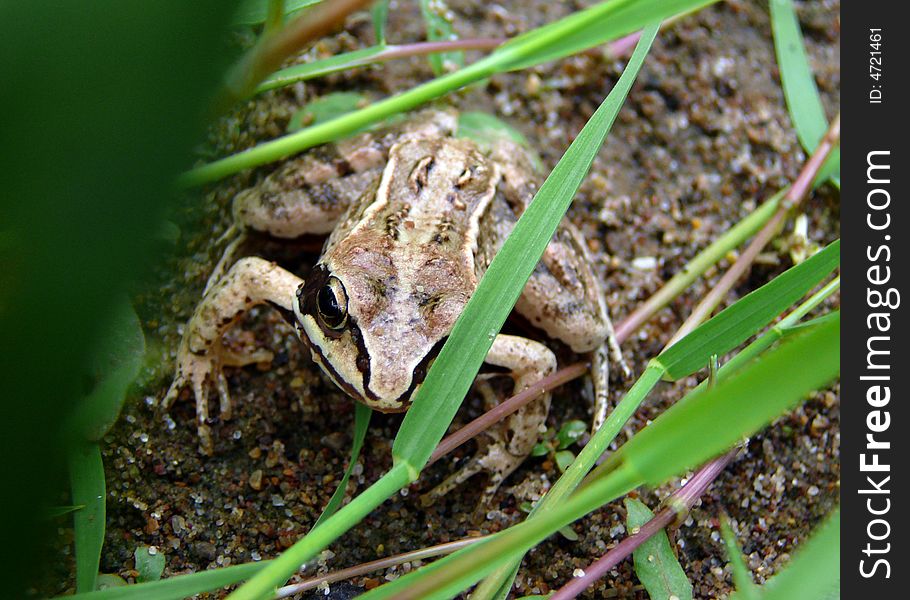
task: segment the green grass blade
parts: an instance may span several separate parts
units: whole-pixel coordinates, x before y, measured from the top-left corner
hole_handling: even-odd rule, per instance
[[[72,500],[73,504],[85,507],[73,513],[77,592],[88,592],[95,589],[99,568],[101,550],[104,541],[105,523],[105,505],[106,493],[105,478],[100,447],[95,443],[77,443],[71,449],[68,457]]]
[[[267,17],[269,0],[244,0],[238,7],[231,21],[236,25],[256,25],[264,23]],[[285,0],[284,5],[284,14],[287,15],[317,4],[323,0]]]
[[[828,129],[828,125],[821,100],[809,63],[796,14],[791,0],[770,0],[771,17],[777,61],[779,66],[782,85],[790,116],[801,144],[807,153],[813,152]],[[831,178],[839,189],[840,154],[839,148],[835,148],[819,172],[815,180],[817,184]]]
[[[514,49],[522,49],[513,59],[506,62],[506,70],[517,70],[568,56],[636,31],[645,24],[699,9],[710,4],[714,0],[662,0],[657,2],[636,0],[612,0],[577,12],[563,19],[536,29],[516,37],[502,46],[501,51],[506,54]],[[533,45],[532,52],[524,49]]]
[[[279,70],[265,78],[256,88],[255,93],[258,93],[290,85],[297,82],[304,81],[333,73],[366,65],[375,62],[376,57],[381,55],[388,49],[383,44],[340,54],[324,59],[296,65]]]
[[[515,69],[521,64],[535,61],[540,62],[585,49],[565,45],[564,40],[585,28],[587,32],[598,31],[598,35],[584,38],[590,46],[598,45],[639,29],[649,23],[704,6],[714,0],[609,0],[544,27],[558,26],[538,35],[525,34],[502,46],[488,56],[473,64],[325,124],[308,128],[259,145],[247,150],[195,168],[183,174],[179,181],[182,186],[194,186],[217,180],[242,170],[276,161],[314,146],[338,139],[359,129],[376,123],[396,114],[404,112],[445,94],[488,77],[494,73]]]
[[[451,11],[443,0],[419,0],[420,8],[426,27],[427,41],[443,41],[459,39],[450,20]],[[432,70],[437,76],[450,70],[464,66],[464,52],[449,52],[429,55],[429,60]]]
[[[368,429],[372,411],[369,407],[358,402],[355,405],[355,414],[354,433],[349,464],[345,470],[342,478],[322,513],[314,525],[314,529],[335,513],[343,501],[348,481],[360,454]]]
[[[656,360],[665,367],[669,377],[675,380],[689,375],[704,367],[712,354],[722,355],[739,345],[797,301],[839,265],[840,255],[840,242],[836,241],[800,264],[788,270],[764,286],[752,292],[705,323],[659,355]]]
[[[109,588],[88,593],[79,593],[73,596],[58,597],[70,600],[179,600],[205,592],[243,581],[266,567],[272,561],[262,561],[208,570],[147,583]]]
[[[693,600],[692,587],[672,549],[665,530],[661,530],[633,551],[633,556],[635,573],[646,589],[651,598],[677,598],[677,600]],[[641,501],[627,497],[624,502],[627,512],[627,530],[631,533],[655,517],[652,511]]]
[[[371,9],[371,17],[373,22],[375,39],[377,45],[382,45],[386,44],[386,34],[389,6],[389,0],[377,0],[373,5]]]
[[[90,365],[92,377],[96,383],[92,390],[81,402],[70,420],[69,430],[81,440],[100,440],[114,424],[118,418],[129,387],[138,375],[143,365],[145,353],[145,340],[139,319],[129,301],[122,299],[110,315],[98,345],[93,352]]]
[[[837,376],[839,369],[839,314],[801,335],[797,335],[765,353],[762,360],[754,361],[732,376],[722,380],[712,389],[701,388],[677,403],[610,457],[600,468],[607,472],[618,465],[630,465],[650,484],[657,484],[680,471],[680,466],[693,467],[703,463],[729,448],[738,440],[793,406],[806,394],[825,385]]]
[[[409,464],[415,478],[450,424],[494,340],[587,173],[631,87],[658,30],[658,24],[648,26],[619,81],[576,138],[541,187],[486,272],[413,400],[393,445],[393,460]]]

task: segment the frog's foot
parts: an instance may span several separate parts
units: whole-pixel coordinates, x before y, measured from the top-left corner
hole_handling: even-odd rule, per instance
[[[271,362],[273,355],[270,351],[260,349],[247,352],[239,352],[227,349],[219,343],[214,345],[204,354],[194,353],[182,343],[179,351],[177,373],[162,403],[162,408],[167,411],[184,388],[191,388],[195,399],[197,427],[200,443],[200,449],[205,455],[213,454],[213,442],[209,425],[208,397],[210,388],[214,385],[219,398],[219,413],[222,420],[231,420],[233,411],[233,405],[226,378],[222,370],[224,366],[237,367]]]
[[[496,492],[502,483],[528,456],[536,443],[541,429],[545,423],[550,399],[549,393],[543,393],[537,398],[489,429],[478,439],[479,449],[476,455],[470,459],[457,471],[421,498],[423,505],[429,505],[477,473],[486,472],[490,475],[481,497],[478,507],[483,513],[490,505]],[[498,335],[486,359],[488,364],[510,369],[516,394],[556,370],[556,361],[551,351],[541,344],[524,338],[504,335]],[[500,398],[486,380],[477,382],[477,388],[483,396],[488,409],[499,403]]]
[[[210,428],[208,422],[209,418],[208,407],[208,387],[215,382],[221,399],[222,415],[226,408],[229,416],[231,411],[231,403],[226,383],[220,367],[210,356],[193,354],[181,345],[176,376],[162,402],[162,409],[166,412],[178,397],[183,389],[188,387],[192,390],[196,403],[196,418],[200,449],[203,454],[209,455],[213,454],[213,442]]]

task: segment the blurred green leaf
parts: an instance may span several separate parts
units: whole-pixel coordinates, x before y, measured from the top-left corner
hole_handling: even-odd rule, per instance
[[[73,503],[85,507],[74,513],[74,538],[75,548],[77,593],[88,592],[95,589],[99,568],[101,550],[104,541],[105,523],[105,505],[106,493],[105,478],[100,447],[96,444],[83,442],[74,445],[70,453],[69,460],[70,480]]]
[[[519,144],[530,149],[530,143],[521,132],[507,123],[489,113],[478,111],[468,111],[459,114],[456,136],[470,139],[482,147],[489,147],[495,139],[502,138]]]
[[[422,16],[425,22],[428,41],[442,41],[458,39],[451,20],[452,12],[443,0],[419,0]],[[433,71],[437,76],[464,66],[464,52],[451,52],[447,53],[432,54],[428,58]]]
[[[578,541],[579,537],[572,527],[567,525],[559,529],[558,532],[566,539],[573,542]]]
[[[587,432],[587,424],[579,420],[572,420],[563,424],[556,436],[558,443],[558,449],[563,449],[567,448],[579,440]]]
[[[138,573],[137,581],[141,583],[146,582],[158,581],[160,579],[166,564],[165,556],[157,548],[153,550],[150,546],[138,546],[134,552],[135,568]]]
[[[303,127],[326,122],[353,111],[362,106],[367,101],[364,95],[353,92],[332,92],[310,102],[292,116],[288,125],[288,131],[295,131]]]
[[[532,457],[537,457],[546,455],[550,452],[550,447],[547,443],[539,442],[533,448],[531,454]]]
[[[633,551],[635,573],[653,600],[675,598],[679,600],[689,600],[693,599],[692,586],[674,554],[665,530],[661,530]],[[650,521],[655,516],[649,508],[637,499],[627,498],[623,501],[627,511],[626,528],[631,533]]]
[[[543,164],[537,152],[520,131],[507,123],[488,113],[477,111],[468,111],[459,114],[456,137],[471,139],[483,149],[487,150],[491,149],[497,140],[502,139],[519,144],[529,151],[535,170],[543,172]]]
[[[254,562],[208,570],[162,579],[156,581],[118,587],[113,586],[88,593],[57,597],[61,599],[74,600],[179,600],[236,583],[248,578],[269,564],[268,560]]]
[[[112,574],[99,574],[97,581],[97,586],[98,590],[104,590],[110,588],[114,588],[125,587],[129,585],[123,578],[118,575]]]
[[[770,6],[775,48],[784,94],[791,118],[801,144],[807,153],[812,153],[821,141],[828,128],[828,124],[817,86],[809,62],[796,13],[791,0],[770,0]],[[830,177],[837,188],[840,188],[840,149],[835,147],[815,178],[816,186]]]
[[[378,59],[387,49],[383,46],[375,46],[344,53],[311,62],[294,65],[275,72],[264,79],[256,88],[257,93],[286,86],[296,82],[307,80],[369,64]]]
[[[195,160],[192,148],[202,140],[211,94],[237,50],[226,47],[225,29],[235,4],[229,0],[158,0],[150,3],[97,0],[90,2],[0,2],[0,55],[9,59],[0,61],[0,172],[5,190],[0,195],[0,235],[5,241],[0,279],[0,339],[9,350],[0,364],[0,392],[5,411],[0,430],[0,454],[4,455],[7,481],[16,482],[16,494],[2,494],[0,513],[11,517],[4,526],[4,539],[16,541],[0,546],[0,564],[8,573],[5,597],[23,597],[36,575],[45,577],[47,524],[42,509],[58,501],[66,459],[63,443],[65,423],[85,395],[88,360],[128,282],[142,282],[165,247],[157,235],[175,196],[174,175]],[[199,197],[183,197],[183,208]]]
[[[72,421],[74,432],[84,440],[99,441],[115,423],[119,415],[129,387],[141,370],[145,353],[145,338],[138,318],[129,301],[123,299],[108,316],[108,321],[102,333],[100,344],[93,353],[91,359],[91,374],[96,383],[77,410]]]
[[[575,458],[575,456],[571,451],[567,450],[563,450],[555,453],[554,457],[560,472],[564,472],[572,462]]]
[[[389,0],[378,0],[373,3],[371,10],[371,16],[373,21],[376,44],[380,46],[386,44],[386,32],[389,7]]]
[[[265,22],[268,14],[268,8],[269,0],[242,0],[236,10],[231,20],[234,25],[257,25]],[[284,13],[286,16],[321,2],[323,0],[285,0],[284,5]]]
[[[685,377],[706,366],[711,354],[722,355],[740,344],[769,323],[819,283],[840,264],[840,244],[839,240],[834,242],[802,263],[788,270],[757,290],[752,292],[705,323],[663,352],[655,360],[666,368],[668,378],[675,380]]]

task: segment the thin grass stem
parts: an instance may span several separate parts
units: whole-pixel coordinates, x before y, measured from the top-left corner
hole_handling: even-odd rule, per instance
[[[278,589],[274,598],[284,598],[316,588],[323,584],[328,584],[349,579],[409,562],[449,554],[460,549],[488,538],[490,536],[477,536],[458,540],[379,559],[330,573],[291,585],[284,586]]]

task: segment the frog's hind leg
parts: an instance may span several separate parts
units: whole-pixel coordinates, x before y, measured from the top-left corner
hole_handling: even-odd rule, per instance
[[[479,508],[488,507],[503,480],[517,468],[531,452],[545,423],[550,401],[550,394],[546,392],[485,432],[483,439],[478,439],[479,451],[456,472],[423,497],[423,502],[429,504],[472,476],[482,471],[489,472],[489,480],[479,503]],[[498,334],[484,362],[491,365],[508,369],[514,382],[514,393],[520,392],[556,370],[556,359],[552,352],[542,344],[520,337]],[[489,408],[498,403],[500,399],[486,382],[481,382],[479,388]]]

